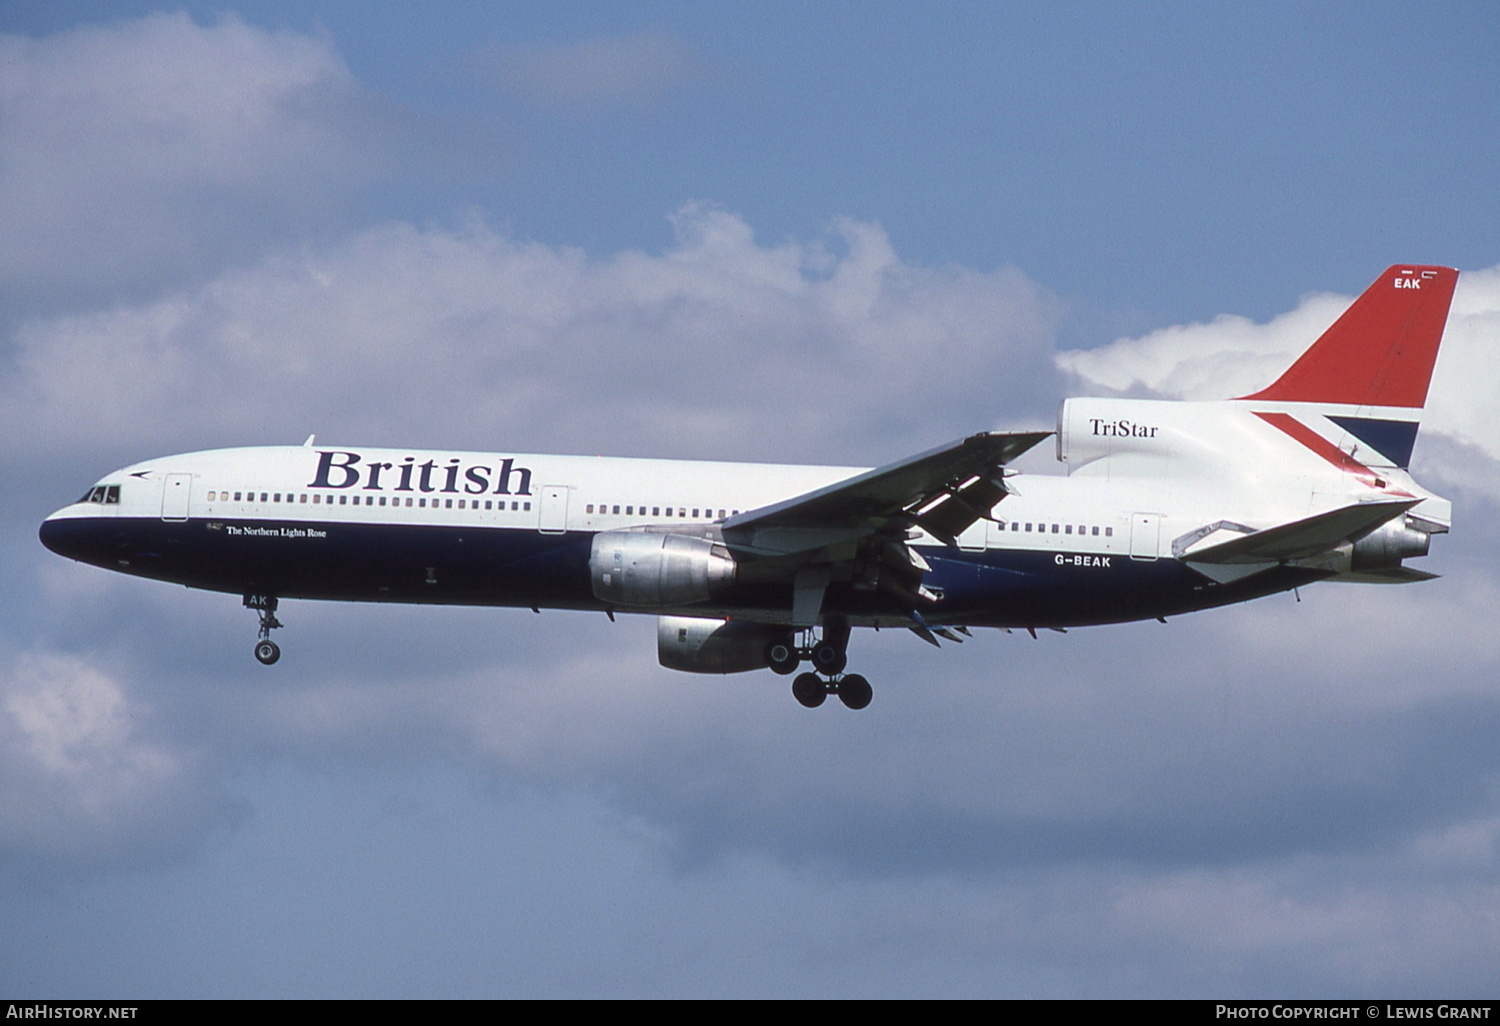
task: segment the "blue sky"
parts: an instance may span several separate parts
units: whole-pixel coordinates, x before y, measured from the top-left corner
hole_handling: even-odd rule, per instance
[[[696,5],[57,4],[0,11],[0,449],[10,490],[0,540],[0,991],[36,996],[1494,995],[1500,913],[1495,609],[1500,389],[1489,347],[1500,324],[1497,19],[1489,5]],[[657,668],[651,620],[518,611],[286,604],[283,662],[268,672],[248,656],[254,621],[237,602],[60,562],[35,542],[36,523],[111,468],[166,451],[320,438],[369,444],[874,464],[986,427],[1047,427],[1064,394],[1093,391],[1204,398],[1257,388],[1390,262],[1446,263],[1464,271],[1415,470],[1456,501],[1457,525],[1427,563],[1444,578],[1415,588],[1323,588],[1177,621],[1030,638],[993,635],[942,653],[889,633],[856,641],[878,698],[864,714],[800,710],[770,673],[703,681]]]

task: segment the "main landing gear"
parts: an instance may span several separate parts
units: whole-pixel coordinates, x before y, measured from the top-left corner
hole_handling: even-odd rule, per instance
[[[259,612],[259,638],[254,649],[255,658],[261,663],[268,666],[277,662],[281,655],[279,647],[270,637],[270,631],[284,625],[274,616],[279,602],[274,596],[254,595],[245,595],[244,605]]]
[[[812,639],[810,631],[804,633],[804,644],[799,645],[797,636],[791,632],[767,645],[766,657],[769,667],[778,674],[789,675],[796,672],[803,660],[810,662],[815,672],[803,672],[795,678],[792,685],[793,696],[804,707],[815,708],[823,704],[829,694],[836,695],[848,708],[856,710],[866,708],[872,700],[873,690],[866,678],[858,674],[843,674],[847,661],[847,647],[850,631],[849,625],[840,619],[825,623],[821,639]]]
[[[808,708],[815,708],[821,705],[829,694],[835,694],[849,709],[858,710],[867,707],[872,700],[873,690],[866,678],[858,674],[848,674],[824,680],[814,673],[808,672],[797,675],[792,686],[793,695],[799,703]]]

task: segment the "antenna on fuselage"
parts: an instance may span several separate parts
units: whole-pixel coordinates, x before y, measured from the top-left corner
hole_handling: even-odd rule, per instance
[[[315,438],[315,434],[310,434],[304,442],[302,447],[311,448],[314,444]]]

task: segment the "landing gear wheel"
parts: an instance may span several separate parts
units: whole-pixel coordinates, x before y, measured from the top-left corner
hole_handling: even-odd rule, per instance
[[[851,710],[858,710],[866,708],[871,702],[873,695],[873,690],[866,678],[858,674],[850,674],[842,678],[837,685],[837,692],[841,701]]]
[[[254,649],[256,659],[264,665],[270,666],[280,659],[280,647],[270,640],[271,631],[283,626],[275,615],[279,603],[275,596],[262,594],[247,594],[242,601],[245,606],[257,611],[259,619],[259,639]]]
[[[847,657],[845,651],[841,648],[825,640],[815,645],[812,650],[810,660],[816,670],[821,673],[828,676],[834,676],[842,672],[847,664]]]
[[[766,648],[766,658],[769,668],[780,675],[788,675],[796,671],[800,663],[800,654],[793,640],[789,637],[771,641]]]
[[[792,686],[793,695],[799,703],[808,708],[815,708],[823,704],[827,696],[827,686],[818,676],[812,673],[804,673],[796,677]]]

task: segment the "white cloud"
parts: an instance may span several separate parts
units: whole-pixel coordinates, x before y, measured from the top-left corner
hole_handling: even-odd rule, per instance
[[[1223,314],[1208,323],[1169,326],[1136,339],[1122,339],[1095,349],[1060,352],[1056,358],[1059,368],[1076,376],[1085,387],[1123,393],[1142,391],[1162,397],[1193,400],[1211,400],[1246,394],[1270,383],[1292,359],[1323,332],[1351,302],[1353,298],[1321,293],[1306,297],[1296,309],[1261,325],[1237,315]]]
[[[1053,397],[1037,393],[1047,377],[1057,302],[1018,272],[915,267],[900,260],[874,224],[839,221],[827,242],[762,247],[741,218],[710,206],[690,206],[675,214],[676,242],[661,256],[632,250],[599,260],[575,250],[514,242],[478,223],[453,231],[390,223],[323,250],[285,254],[158,302],[26,324],[17,334],[17,372],[3,383],[3,424],[11,452],[81,452],[130,439],[137,458],[204,443],[298,442],[313,429],[327,442],[769,458],[807,462],[892,458],[1032,408],[1043,423]]]
[[[327,40],[254,28],[231,16],[202,27],[180,12],[86,27],[47,37],[0,36],[0,238],[0,287],[20,298],[51,289],[75,302],[82,296],[107,295],[109,286],[139,287],[166,273],[195,275],[227,254],[249,254],[279,231],[321,223],[350,189],[388,170],[378,117]]]
[[[158,846],[158,829],[174,835],[184,811],[196,804],[189,793],[197,770],[184,753],[151,738],[146,727],[152,713],[117,680],[81,657],[39,650],[10,657],[0,669],[0,848],[10,854],[43,855],[73,859],[118,853],[122,846]],[[180,839],[172,835],[166,843],[174,847]]]

